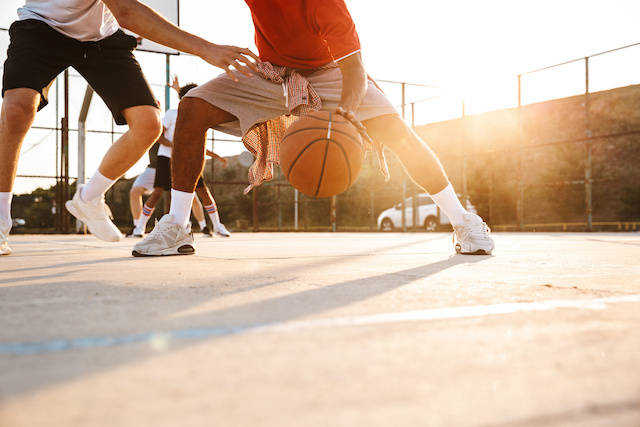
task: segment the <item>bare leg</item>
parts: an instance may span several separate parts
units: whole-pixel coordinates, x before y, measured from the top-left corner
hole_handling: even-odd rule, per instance
[[[204,169],[206,133],[208,129],[219,124],[235,120],[235,116],[210,104],[202,99],[191,97],[184,97],[179,104],[178,115],[173,143],[172,160],[172,187],[176,190],[188,193],[193,193],[198,179]]]
[[[128,108],[123,110],[123,114],[126,119],[130,129],[120,137],[109,149],[105,155],[99,167],[100,173],[106,177],[114,180],[120,177],[134,165],[159,137],[162,130],[159,112],[157,108],[150,106],[143,105]]]
[[[0,168],[0,192],[12,192],[13,186],[17,170],[20,150],[25,137],[33,122],[40,99],[39,93],[32,89],[27,89],[26,88],[6,90],[0,115],[0,158],[2,165]]]
[[[438,159],[432,151],[398,115],[385,115],[362,122],[373,139],[382,143],[397,155],[409,175],[415,183],[431,194],[436,194],[448,186],[449,181]]]
[[[198,197],[194,197],[192,208],[192,211],[194,216],[198,222],[199,224],[203,221],[205,220],[204,212],[203,210],[203,206]]]
[[[136,186],[131,188],[130,193],[130,206],[132,217],[135,220],[139,219],[141,214],[143,202],[142,200],[142,196],[149,192],[145,187]]]

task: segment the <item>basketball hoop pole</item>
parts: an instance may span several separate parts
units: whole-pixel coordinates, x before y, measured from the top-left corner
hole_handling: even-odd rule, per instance
[[[166,75],[165,96],[165,111],[169,109],[170,109],[170,83],[171,85],[170,78],[170,54],[166,53],[168,54],[165,54],[166,59],[165,64],[166,64],[165,71]]]

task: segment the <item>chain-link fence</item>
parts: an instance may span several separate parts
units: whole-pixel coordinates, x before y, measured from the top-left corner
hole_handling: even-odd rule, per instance
[[[640,125],[634,104],[640,101],[640,70],[638,45],[634,45],[527,73],[486,89],[475,98],[456,94],[427,85],[387,81],[378,82],[406,120],[439,156],[455,188],[495,230],[556,229],[584,230],[640,228],[638,177]],[[368,154],[362,172],[351,189],[333,199],[314,199],[295,192],[276,167],[276,178],[244,195],[247,166],[236,157],[244,149],[239,139],[211,131],[209,148],[223,155],[233,155],[226,170],[209,161],[204,174],[218,204],[221,218],[232,229],[269,230],[377,230],[379,214],[421,191],[406,177],[401,164],[392,153],[387,153],[392,179],[385,183],[374,155]],[[33,229],[64,231],[70,219],[51,220],[53,212],[62,215],[57,206],[73,194],[78,167],[78,120],[86,92],[86,82],[73,70],[57,79],[50,93],[50,106],[40,112],[23,145],[15,188],[14,216],[29,216]],[[171,56],[139,51],[137,56],[163,109],[177,106],[177,96],[166,86],[174,73],[185,83],[215,76],[217,71],[199,59],[188,55]],[[97,97],[90,105],[86,126],[88,138],[85,168],[89,177],[97,168],[101,157],[127,127],[115,125],[105,104]],[[128,193],[133,177],[147,166],[145,157],[106,195],[118,225],[125,229],[131,221]],[[8,40],[7,30],[0,31],[0,61],[4,62]],[[497,111],[478,113],[482,101],[492,100]],[[408,227],[405,214],[398,230],[423,230],[424,223]],[[68,137],[64,137],[63,120],[68,116]]]

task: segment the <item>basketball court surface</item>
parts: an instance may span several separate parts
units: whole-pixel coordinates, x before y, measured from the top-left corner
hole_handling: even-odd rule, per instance
[[[197,253],[192,256],[135,258],[130,255],[136,240],[129,238],[114,244],[81,235],[11,235],[12,255],[0,258],[0,427],[234,426],[363,426],[566,427],[640,427],[640,233],[493,233],[497,246],[492,256],[453,255],[450,233],[233,233],[231,239],[196,237]]]

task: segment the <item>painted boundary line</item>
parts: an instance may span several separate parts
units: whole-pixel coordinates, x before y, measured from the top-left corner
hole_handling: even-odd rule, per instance
[[[247,333],[290,333],[307,330],[408,322],[442,320],[551,310],[560,309],[583,309],[596,310],[605,309],[611,304],[640,302],[640,294],[580,300],[555,300],[526,303],[510,303],[480,306],[472,306],[422,310],[362,316],[293,321],[271,324],[252,324],[222,327],[196,328],[168,331],[151,332],[114,336],[98,336],[35,342],[17,342],[0,344],[0,355],[33,355],[82,349],[105,348],[147,342],[152,348],[164,348],[172,340],[191,340],[212,338]]]

